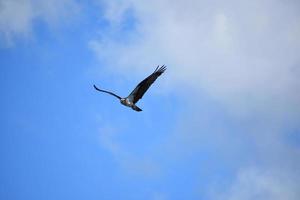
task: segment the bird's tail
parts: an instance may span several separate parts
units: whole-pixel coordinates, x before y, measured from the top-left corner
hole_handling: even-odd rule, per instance
[[[141,109],[137,106],[134,104],[132,107],[132,109],[139,112],[143,110]]]

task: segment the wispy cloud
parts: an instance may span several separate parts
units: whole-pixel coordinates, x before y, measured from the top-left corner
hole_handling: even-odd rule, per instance
[[[300,194],[297,188],[297,180],[294,179],[292,174],[286,175],[281,170],[277,171],[256,169],[245,169],[237,174],[237,178],[227,192],[217,197],[215,195],[214,199],[219,199],[238,200],[243,199],[247,200],[254,199],[279,200],[287,199],[294,200],[298,199]]]
[[[8,1],[4,0],[0,0],[0,39],[6,46],[10,46],[14,44],[14,40],[18,38],[30,38],[34,32],[34,25],[36,21],[43,21],[49,25],[55,25],[67,21],[68,18],[78,12],[79,8],[78,4],[72,0],[58,0],[48,1],[44,0],[40,1],[36,0],[12,0]]]
[[[292,146],[288,138],[289,133],[299,128],[300,120],[300,83],[299,79],[300,71],[300,60],[297,52],[300,52],[300,16],[299,11],[300,5],[294,1],[288,1],[284,3],[280,1],[252,1],[247,3],[232,1],[223,2],[200,1],[191,0],[187,1],[180,0],[174,1],[147,1],[123,0],[120,7],[116,4],[107,4],[108,22],[117,24],[123,21],[119,19],[128,7],[132,10],[136,26],[132,27],[130,36],[120,43],[115,34],[123,34],[122,30],[117,33],[111,30],[90,42],[91,46],[102,61],[117,67],[112,68],[125,76],[128,69],[144,70],[143,67],[152,66],[163,62],[169,66],[168,77],[172,87],[184,87],[187,106],[186,113],[180,116],[176,125],[176,131],[170,135],[169,144],[171,155],[176,155],[211,150],[217,150],[214,154],[227,159],[233,166],[232,185],[223,193],[227,195],[226,199],[252,199],[255,195],[267,199],[295,199],[298,195],[296,184],[300,177],[298,168],[300,164],[299,155],[299,147]],[[199,105],[204,96],[212,102]],[[217,107],[221,109],[207,109],[203,112],[203,106]],[[180,152],[180,146],[184,146],[184,152]],[[167,153],[164,158],[172,159]],[[229,123],[216,123],[222,120]],[[115,14],[114,10],[121,11]],[[237,158],[243,161],[237,162]],[[281,170],[281,174],[275,173]],[[282,167],[281,163],[287,164]]]
[[[156,175],[159,171],[159,169],[156,163],[151,160],[152,159],[146,156],[140,157],[132,152],[129,151],[124,147],[122,145],[118,140],[118,135],[121,131],[108,125],[100,128],[100,143],[101,145],[104,149],[105,150],[110,153],[115,160],[124,170],[130,174],[139,175],[146,177],[152,177]]]
[[[182,81],[198,90],[204,90],[213,96],[239,109],[248,108],[252,110],[251,103],[266,109],[271,109],[275,107],[283,113],[294,110],[300,97],[296,91],[300,88],[298,78],[300,72],[297,66],[299,61],[297,53],[300,47],[300,40],[297,36],[300,31],[298,10],[291,1],[284,6],[279,2],[272,3],[267,1],[263,3],[259,1],[247,4],[242,4],[231,2],[224,4],[215,4],[204,1],[200,2],[196,1],[171,1],[148,2],[132,1],[122,1],[122,7],[131,8],[138,24],[132,32],[132,36],[125,44],[115,39],[115,34],[102,35],[101,40],[92,41],[93,47],[101,59],[119,57],[113,63],[123,69],[132,68],[136,66],[151,66],[155,63],[165,62],[172,67],[170,71],[173,81]],[[118,11],[115,17],[111,16],[117,5],[108,4],[107,11],[110,15],[111,23],[119,23],[120,20],[113,20],[121,15]],[[271,3],[273,9],[269,9]]]

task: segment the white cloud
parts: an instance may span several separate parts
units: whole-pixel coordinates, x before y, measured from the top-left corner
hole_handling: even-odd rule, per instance
[[[29,34],[30,34],[31,30],[33,14],[32,7],[29,3],[28,1],[21,1],[23,0],[15,1],[9,1],[1,0],[0,3],[0,29],[2,37],[4,37],[7,43],[11,43],[13,33],[14,34],[19,34],[25,36]]]
[[[166,152],[165,158],[171,159],[178,156],[180,150],[184,149],[183,154],[206,148],[216,150],[220,156],[224,156],[238,169],[236,181],[232,185],[225,193],[228,199],[252,199],[256,197],[268,199],[296,199],[299,195],[296,186],[299,175],[297,168],[300,162],[297,158],[300,148],[291,146],[287,136],[289,132],[299,126],[300,122],[300,61],[299,57],[300,47],[300,38],[299,34],[300,26],[300,5],[295,1],[262,1],[240,2],[232,0],[224,2],[214,1],[178,0],[174,1],[166,0],[147,1],[131,0],[123,0],[119,8],[117,3],[108,5],[106,9],[110,23],[114,24],[109,31],[90,42],[92,48],[100,59],[124,76],[127,76],[128,69],[135,69],[138,73],[159,64],[167,64],[169,68],[166,78],[170,86],[185,89],[187,108],[176,124],[175,133],[170,135],[169,144],[172,153]],[[198,105],[204,95],[208,95],[211,100],[224,111],[231,124],[216,125],[215,120],[221,120],[213,114],[209,117],[210,110],[202,111],[204,105]],[[124,41],[116,40],[116,34],[124,34],[117,28],[119,23],[124,23],[121,19],[122,13],[129,9],[133,11],[137,23],[129,36],[123,37]],[[246,160],[255,166],[253,171],[248,171],[243,162]],[[274,173],[281,170],[282,175],[278,176]],[[280,169],[281,163],[287,163]],[[237,162],[237,158],[243,161]]]
[[[253,105],[266,109],[272,110],[276,109],[281,114],[293,112],[295,108],[299,108],[300,96],[298,92],[300,85],[298,77],[300,73],[298,56],[296,52],[300,51],[300,38],[296,36],[299,32],[300,26],[296,21],[300,22],[300,16],[296,7],[289,1],[285,6],[278,1],[273,2],[267,1],[263,2],[257,1],[250,3],[240,3],[232,1],[225,4],[206,1],[166,1],[122,1],[120,8],[116,8],[117,4],[110,4],[107,8],[112,23],[120,23],[120,12],[113,16],[114,10],[127,11],[122,8],[131,8],[138,22],[136,29],[125,44],[113,39],[115,34],[103,36],[100,41],[92,41],[95,50],[101,59],[113,60],[113,65],[117,65],[126,72],[128,68],[140,68],[140,66],[151,66],[162,63],[169,64],[172,81],[182,82],[198,91],[203,90],[218,99],[227,103],[233,109],[239,110],[248,108],[251,112]],[[110,59],[114,57],[119,59]]]
[[[300,193],[297,187],[297,183],[299,182],[299,179],[295,179],[291,174],[287,176],[280,171],[273,171],[254,169],[246,169],[239,172],[237,178],[234,182],[231,187],[226,193],[214,198],[226,200],[241,200],[239,199],[248,200],[254,199],[261,200],[294,200],[299,199]]]
[[[35,21],[43,21],[52,26],[68,20],[68,18],[78,12],[79,7],[75,1],[71,0],[54,0],[50,1],[44,0],[4,0],[0,0],[0,41],[4,43],[7,47],[13,45],[16,38],[30,38],[32,35]]]

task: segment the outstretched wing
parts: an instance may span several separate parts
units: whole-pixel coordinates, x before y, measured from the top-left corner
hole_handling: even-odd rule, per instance
[[[128,98],[132,100],[134,104],[142,98],[145,93],[148,89],[161,74],[166,70],[166,66],[162,65],[164,66],[159,67],[159,65],[154,72],[141,82],[137,85],[135,89],[132,91],[128,97]]]
[[[121,97],[111,92],[104,90],[102,90],[98,88],[94,85],[93,85],[95,89],[101,92],[107,93],[114,96],[119,99],[121,99]]]

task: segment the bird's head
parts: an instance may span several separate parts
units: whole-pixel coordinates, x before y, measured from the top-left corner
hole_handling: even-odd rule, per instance
[[[120,100],[121,104],[126,105],[126,99],[125,98],[121,98]]]

